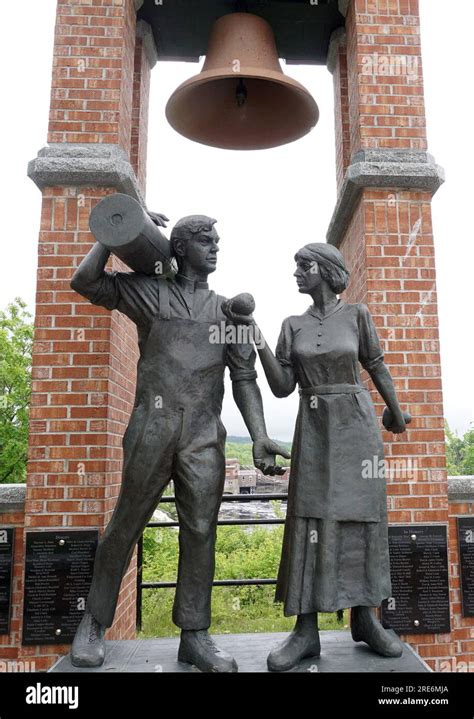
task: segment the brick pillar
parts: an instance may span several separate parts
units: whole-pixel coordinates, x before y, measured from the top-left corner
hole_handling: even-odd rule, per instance
[[[140,189],[144,192],[146,185],[146,172],[148,125],[149,94],[150,88],[150,75],[151,69],[158,59],[151,29],[146,21],[140,20],[137,23],[137,36],[135,50],[132,116],[131,145],[130,157],[132,166],[138,179]]]
[[[28,173],[42,191],[43,199],[39,247],[30,433],[30,447],[25,512],[25,529],[96,528],[101,532],[109,521],[120,488],[122,461],[121,442],[133,404],[138,350],[135,326],[123,315],[94,307],[70,289],[70,278],[93,241],[88,225],[89,212],[101,198],[118,190],[143,201],[145,181],[148,88],[153,57],[150,35],[141,23],[137,34],[136,9],[141,4],[130,0],[102,0],[101,4],[82,0],[58,0],[48,144],[30,164]],[[133,638],[135,633],[135,597],[136,563],[134,559],[123,583],[115,620],[107,638]],[[66,653],[70,646],[21,647],[21,657],[35,660],[37,669],[48,668],[58,655]],[[120,268],[120,263],[112,257],[111,268]]]
[[[347,4],[346,33],[335,34],[332,39],[329,68],[333,71],[336,100],[336,149],[339,197],[326,238],[341,249],[352,272],[352,280],[346,300],[368,304],[376,323],[402,406],[412,414],[413,420],[407,434],[397,437],[384,433],[386,455],[389,466],[396,460],[405,460],[408,470],[404,476],[392,471],[388,481],[389,520],[393,524],[448,524],[448,493],[446,471],[435,264],[431,209],[432,197],[443,181],[443,174],[427,151],[418,0],[352,0]],[[454,644],[452,635],[412,635],[404,637],[431,666],[454,655]],[[382,411],[381,399],[369,382],[378,413]],[[459,604],[458,598],[452,605],[454,627]],[[451,599],[456,600],[454,583],[451,577]],[[410,461],[416,470],[410,472]]]

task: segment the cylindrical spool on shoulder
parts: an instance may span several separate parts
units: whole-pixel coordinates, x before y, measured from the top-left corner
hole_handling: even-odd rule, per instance
[[[97,204],[90,214],[89,225],[95,239],[123,261],[134,271],[151,275],[160,274],[167,274],[172,270],[170,242],[150,218],[142,206],[135,200],[129,196],[121,193],[117,193],[106,197]]]

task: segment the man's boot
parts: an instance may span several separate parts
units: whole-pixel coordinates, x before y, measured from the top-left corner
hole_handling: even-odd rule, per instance
[[[202,672],[226,673],[237,672],[238,668],[236,662],[230,655],[218,648],[206,630],[182,630],[178,656],[179,661],[195,665]]]
[[[312,614],[298,615],[295,627],[289,636],[280,644],[271,651],[267,659],[267,666],[270,671],[278,672],[287,671],[294,668],[302,659],[313,656],[318,658],[320,654],[320,641],[317,620],[317,614]]]
[[[395,658],[401,656],[403,652],[403,646],[399,639],[386,631],[378,620],[370,607],[357,606],[352,608],[351,613],[351,632],[353,640],[357,642],[363,641],[368,644],[373,651],[382,656]]]
[[[106,628],[97,621],[87,608],[77,630],[71,649],[71,661],[74,666],[79,667],[98,667],[103,664],[105,657],[105,644],[104,637]]]

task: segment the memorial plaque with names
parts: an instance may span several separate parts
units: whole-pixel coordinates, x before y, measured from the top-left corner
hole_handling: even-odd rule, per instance
[[[14,545],[14,528],[0,528],[0,635],[9,635],[10,629],[11,600],[12,588],[13,553]]]
[[[63,644],[72,642],[78,625],[83,615],[87,596],[92,578],[93,567],[98,538],[98,530],[74,530],[68,531],[57,530],[41,532],[26,532],[23,640],[23,645],[36,644]]]
[[[457,521],[458,529],[458,533],[460,564],[461,586],[462,610],[462,616],[467,618],[474,617],[474,517],[458,517]]]
[[[450,616],[447,541],[447,530],[445,526],[435,525],[389,526],[389,542],[392,588],[392,597],[382,603],[381,615],[383,626],[392,629],[399,634],[450,633]]]

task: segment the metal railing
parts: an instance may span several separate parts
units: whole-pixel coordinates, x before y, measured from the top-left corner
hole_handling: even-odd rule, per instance
[[[143,534],[138,542],[137,563],[137,598],[136,627],[139,632],[142,627],[142,608],[143,590],[150,590],[176,587],[178,582],[143,582]],[[269,502],[275,500],[287,501],[288,493],[274,494],[249,494],[225,495],[221,498],[223,503],[232,502],[247,503],[257,501]],[[276,585],[276,578],[251,578],[249,579],[222,579],[213,581],[213,586],[241,586]],[[281,518],[273,519],[223,519],[217,521],[217,526],[271,525],[284,524],[285,519]],[[152,521],[147,524],[147,528],[166,528],[179,527],[179,521]],[[175,503],[175,496],[166,496],[161,498],[160,504]]]

